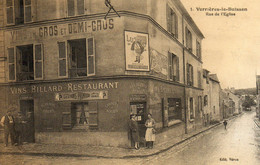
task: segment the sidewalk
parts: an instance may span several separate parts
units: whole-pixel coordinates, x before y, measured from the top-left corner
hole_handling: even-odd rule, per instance
[[[110,147],[98,146],[76,145],[52,144],[38,144],[40,143],[25,144],[21,146],[14,146],[4,147],[4,143],[0,144],[0,154],[7,155],[20,155],[43,156],[50,156],[73,157],[85,157],[108,158],[120,159],[133,158],[141,158],[150,156],[157,155],[181,144],[185,142],[188,142],[198,135],[222,124],[222,122],[217,124],[206,127],[200,130],[195,131],[184,135],[183,136],[175,137],[166,142],[159,144],[155,144],[154,148],[152,149],[141,148],[138,150],[126,148]],[[234,116],[229,119],[230,120],[238,116]]]

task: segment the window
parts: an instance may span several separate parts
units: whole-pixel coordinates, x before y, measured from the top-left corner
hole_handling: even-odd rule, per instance
[[[187,29],[189,28],[185,27],[186,42],[186,46],[189,51],[192,51],[192,33]]]
[[[202,96],[198,96],[198,112],[201,113],[202,111]]]
[[[168,69],[169,79],[174,81],[178,81],[180,80],[179,71],[179,60],[178,56],[175,55],[169,52],[168,53]]]
[[[80,102],[78,103],[71,103],[71,110],[70,114],[71,120],[69,121],[68,119],[68,123],[71,124],[71,128],[74,129],[90,130],[94,130],[98,129],[98,119],[97,106],[97,102]],[[65,124],[64,122],[63,124]]]
[[[169,122],[171,120],[177,120],[177,119],[181,120],[182,118],[181,103],[181,99],[179,98],[168,98],[168,118]]]
[[[174,37],[178,38],[178,18],[176,14],[173,10],[173,9],[168,6],[170,5],[167,5],[167,10],[166,8],[167,12],[167,31],[171,33]]]
[[[193,103],[193,99],[192,96],[189,100],[190,116],[190,119],[194,119],[195,118],[194,107]]]
[[[84,39],[70,40],[62,42],[58,42],[59,54],[59,77],[73,77],[90,76],[95,75],[95,51],[94,38],[87,38],[89,39]]]
[[[8,54],[9,74],[9,81],[19,81],[32,80],[43,79],[43,54],[42,45],[40,44],[37,44],[33,45],[27,45],[8,48]]]
[[[208,104],[208,95],[205,95],[204,98],[204,106],[207,106]]]
[[[8,25],[21,24],[22,24],[33,21],[32,20],[32,9],[31,0],[6,0],[6,9],[7,23]]]
[[[196,54],[199,59],[201,59],[201,45],[199,41],[196,41]]]
[[[83,15],[85,12],[85,7],[84,0],[67,0],[68,12],[68,16]]]
[[[202,86],[202,79],[201,76],[202,78],[201,72],[202,71],[198,71],[198,87],[201,88]]]
[[[192,86],[194,85],[193,68],[193,66],[192,65],[187,63],[186,67],[187,65],[187,85]]]

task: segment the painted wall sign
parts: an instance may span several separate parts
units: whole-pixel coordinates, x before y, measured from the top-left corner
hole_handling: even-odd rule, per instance
[[[97,100],[108,99],[108,91],[93,91],[89,92],[76,92],[60,93],[55,93],[55,101],[69,101],[86,100]]]
[[[42,93],[61,92],[68,92],[83,91],[81,90],[86,91],[91,90],[89,91],[108,89],[117,89],[118,87],[119,82],[102,82],[97,83],[67,83],[59,85],[33,85],[25,87],[10,87],[10,93],[13,94],[17,94],[36,93]]]
[[[149,55],[149,47],[148,34],[140,33],[125,31],[125,46],[126,66],[126,70],[144,71],[148,71],[150,70]]]
[[[31,40],[35,40],[44,38],[48,38],[60,36],[64,36],[76,34],[81,33],[89,33],[93,32],[109,30],[114,29],[114,20],[115,19],[112,18],[105,20],[104,19],[87,21],[76,22],[72,23],[62,24],[55,25],[43,26],[36,28],[30,28],[19,30],[10,31],[11,41],[13,42],[18,41]]]

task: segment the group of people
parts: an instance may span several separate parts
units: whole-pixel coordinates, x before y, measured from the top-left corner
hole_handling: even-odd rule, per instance
[[[153,119],[151,114],[149,112],[148,117],[148,118],[145,123],[146,131],[145,133],[146,147],[151,149],[153,146],[155,139],[155,132],[156,134],[155,125],[155,120]],[[133,114],[130,116],[131,120],[130,118],[129,126],[131,137],[135,144],[135,149],[139,149],[140,136],[139,135],[139,129],[138,124],[136,120],[136,115]]]
[[[26,122],[26,120],[24,116],[21,112],[18,112],[18,116],[16,117],[13,116],[12,111],[13,110],[8,110],[6,115],[1,118],[1,122],[0,123],[4,128],[4,141],[6,148],[8,145],[8,140],[10,135],[11,145],[21,145],[24,140],[24,135],[23,137],[24,129],[24,125]]]

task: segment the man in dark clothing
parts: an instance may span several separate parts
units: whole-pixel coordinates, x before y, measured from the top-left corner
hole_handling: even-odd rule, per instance
[[[4,138],[5,146],[8,146],[8,138],[10,134],[11,144],[14,145],[15,141],[15,133],[14,124],[15,126],[14,117],[12,115],[12,111],[10,110],[8,110],[7,115],[3,116],[1,120],[1,124],[4,128]]]
[[[224,124],[225,129],[226,131],[227,124],[227,120],[224,120],[223,124]]]
[[[15,123],[16,143],[19,145],[21,145],[24,139],[24,126],[26,122],[25,117],[22,113],[23,112],[18,112],[18,116],[15,119]]]

